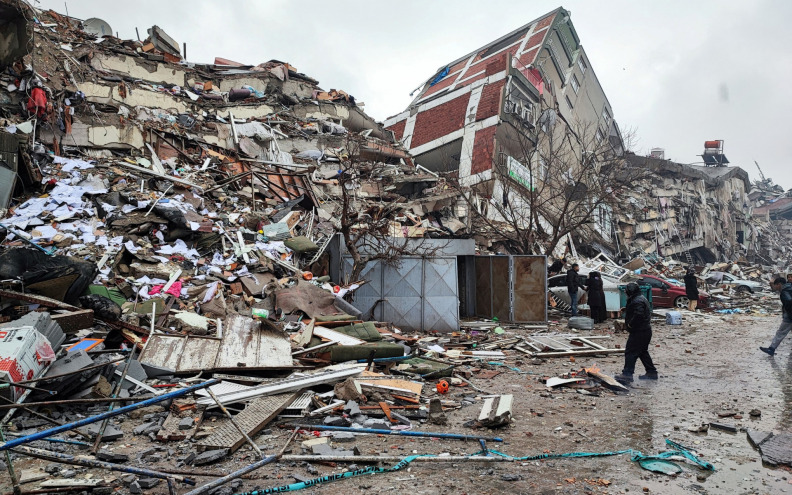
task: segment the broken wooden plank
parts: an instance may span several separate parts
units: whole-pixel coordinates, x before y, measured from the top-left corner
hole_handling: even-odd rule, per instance
[[[621,348],[622,349],[592,349],[574,350],[554,352],[539,352],[530,354],[534,357],[555,357],[578,356],[604,355],[618,353],[624,353],[625,349]]]
[[[355,345],[362,345],[366,343],[365,341],[325,327],[319,326],[315,326],[313,329],[313,335],[328,340],[337,342],[340,345],[348,346]]]
[[[53,322],[57,322],[65,333],[74,333],[82,329],[91,328],[94,324],[94,312],[90,309],[83,309],[85,310],[72,311],[65,313],[50,313]]]
[[[243,411],[235,416],[236,423],[252,438],[270,422],[298,396],[295,392],[257,398],[248,404]],[[233,453],[245,443],[245,439],[230,421],[214,430],[210,436],[200,441],[197,445],[199,450],[228,449]]]
[[[616,390],[625,391],[629,391],[629,389],[612,377],[604,374],[599,371],[589,370],[591,369],[586,369],[587,374],[594,377],[598,379],[604,383],[609,387]]]

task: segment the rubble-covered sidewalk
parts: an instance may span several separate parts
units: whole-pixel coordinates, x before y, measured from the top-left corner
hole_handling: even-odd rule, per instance
[[[219,57],[207,64],[185,61],[178,42],[154,25],[143,40],[123,40],[103,33],[99,24],[33,8],[23,1],[0,0],[0,12],[15,42],[0,50],[0,337],[0,428],[4,491],[18,493],[276,493],[331,484],[350,493],[409,489],[419,492],[501,492],[569,489],[573,493],[610,492],[694,477],[701,483],[720,468],[714,444],[701,444],[710,429],[729,432],[751,425],[772,429],[761,417],[768,404],[688,405],[687,418],[668,432],[655,425],[656,411],[642,402],[654,395],[691,404],[691,395],[671,397],[688,375],[706,385],[698,370],[713,332],[733,331],[743,339],[760,333],[747,318],[777,314],[777,299],[764,290],[773,267],[739,258],[732,262],[685,263],[644,251],[626,263],[574,254],[587,273],[600,270],[617,300],[621,284],[648,276],[676,285],[690,264],[712,300],[702,311],[679,313],[678,304],[654,305],[663,380],[655,387],[628,387],[614,380],[625,349],[617,303],[607,323],[568,319],[564,301],[547,284],[545,255],[530,268],[535,286],[523,294],[544,317],[532,324],[458,316],[463,295],[454,291],[446,307],[454,328],[409,329],[386,317],[384,289],[364,311],[355,296],[379,272],[381,288],[393,283],[383,272],[408,258],[425,263],[465,244],[463,258],[503,253],[502,239],[480,236],[452,176],[418,167],[399,141],[363,111],[364,104],[341,89],[328,89],[287,62],[273,60],[250,66]],[[792,462],[769,448],[786,438],[751,434],[780,465]],[[463,271],[475,272],[473,264],[453,265],[454,282]],[[649,234],[636,245],[660,245]],[[424,317],[426,305],[405,308]],[[627,214],[624,225],[640,224]],[[610,428],[623,421],[627,432]]]

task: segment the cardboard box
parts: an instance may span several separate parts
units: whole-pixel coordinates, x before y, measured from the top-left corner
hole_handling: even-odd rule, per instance
[[[15,382],[32,379],[40,376],[44,369],[54,361],[55,356],[49,341],[33,327],[23,327],[7,329],[0,328],[0,380],[8,382]],[[26,390],[19,387],[11,387],[0,390],[1,394],[10,400],[17,401]]]

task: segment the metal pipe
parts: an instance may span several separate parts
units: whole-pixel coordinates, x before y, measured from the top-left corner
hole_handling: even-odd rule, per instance
[[[11,461],[10,455],[7,450],[5,453],[7,468],[12,483],[14,495],[19,495],[21,492],[19,481],[13,468],[13,464]],[[5,436],[4,429],[0,424],[0,438],[5,443]]]
[[[1,399],[11,404],[15,405],[20,409],[51,424],[61,426],[63,423],[60,422],[43,414],[33,410],[25,406],[20,405],[15,403],[9,399],[4,396],[0,396],[0,400]],[[91,440],[91,436],[79,430],[75,429],[71,431],[73,431],[87,440]]]
[[[0,380],[0,389],[8,388],[12,387],[19,387],[25,389],[46,393],[50,395],[56,395],[56,392],[48,390],[42,389],[21,383],[9,382]]]
[[[209,387],[206,390],[224,414],[225,414],[232,424],[244,438],[257,454],[259,458],[263,460],[264,456],[259,448],[233,417],[230,413]]]
[[[195,385],[146,400],[71,423],[39,432],[14,440],[7,442],[0,446],[0,451],[6,450],[51,436],[55,434],[70,430],[74,427],[84,426],[98,422],[108,418],[118,416],[137,409],[162,402],[172,399],[184,396],[197,390],[205,388],[219,383],[218,379],[211,379],[203,383]]]
[[[379,462],[396,463],[401,462],[405,458],[397,456],[379,456],[375,455],[349,456],[319,455],[284,455],[280,460],[286,462],[343,462],[366,463],[375,463]],[[490,456],[476,455],[474,456],[450,456],[416,457],[412,462],[452,462],[469,461],[492,462],[514,462],[513,459],[497,456]]]
[[[255,463],[217,479],[191,491],[186,493],[185,495],[199,495],[212,490],[215,488],[240,477],[243,475],[255,470],[278,459],[278,455],[274,455],[263,458]]]
[[[356,433],[373,434],[395,435],[419,437],[430,437],[465,440],[477,440],[481,439],[486,441],[503,442],[503,439],[498,437],[488,437],[476,435],[468,435],[445,433],[422,432],[416,431],[406,431],[396,430],[376,429],[358,428],[334,426],[320,425],[297,425],[300,429],[322,431],[343,431]]]
[[[33,410],[25,406],[17,404],[4,396],[0,396],[0,399],[8,403],[16,405],[18,409],[22,409],[22,410],[51,424],[57,425],[59,426],[64,424],[43,414]],[[91,436],[76,429],[72,430],[73,431],[84,438],[90,440],[92,439]]]
[[[175,476],[171,474],[130,466],[91,459],[86,458],[82,456],[78,457],[73,455],[24,446],[13,449],[14,452],[32,457],[60,463],[89,467],[107,469],[111,471],[115,471],[141,475],[147,477],[163,479],[173,478],[179,481],[193,486],[196,484],[195,480],[182,476]]]
[[[58,438],[46,438],[39,441],[54,443],[58,443],[72,445],[76,445],[84,447],[89,447],[93,444],[78,441],[74,440],[70,440]],[[22,435],[13,434],[9,433],[9,436],[16,437],[21,437]]]
[[[134,358],[135,353],[133,347],[133,352],[130,353],[127,359],[120,379],[115,387],[111,398],[117,398],[121,390],[132,361]],[[99,429],[98,434],[95,440],[91,451],[95,454],[98,449],[110,418],[108,416],[102,423]],[[108,410],[110,413],[115,407],[115,403],[110,403]]]
[[[117,398],[113,399],[109,398],[70,399],[54,401],[47,401],[26,403],[26,407],[52,406],[73,405],[83,405],[99,403],[118,402],[132,402],[136,400],[152,398],[149,396],[142,396],[144,397],[130,398]],[[21,404],[16,403],[12,404],[0,404],[0,410],[15,409],[19,408]]]

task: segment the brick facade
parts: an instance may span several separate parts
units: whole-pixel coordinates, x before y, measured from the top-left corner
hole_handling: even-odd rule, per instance
[[[505,80],[486,85],[483,89],[476,114],[476,120],[479,121],[499,114],[502,103],[502,95],[505,84]]]
[[[471,171],[472,174],[477,174],[483,172],[492,168],[495,151],[496,142],[495,137],[497,126],[491,126],[475,132]]]
[[[555,14],[551,15],[549,15],[546,17],[538,21],[535,30],[537,30],[550,26],[553,21],[555,17]]]
[[[404,132],[406,125],[406,119],[391,125],[393,126],[386,127],[386,130],[389,130],[393,132],[396,140],[401,141],[404,136]]]
[[[448,87],[452,85],[456,79],[457,75],[447,75],[445,78],[433,86],[429,87],[424,93],[422,97],[423,98],[439,92]]]
[[[442,137],[453,132],[463,128],[465,121],[465,115],[470,95],[470,93],[466,93],[458,97],[428,110],[418,113],[411,142],[411,149],[421,145]]]

